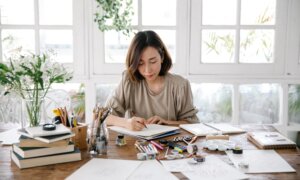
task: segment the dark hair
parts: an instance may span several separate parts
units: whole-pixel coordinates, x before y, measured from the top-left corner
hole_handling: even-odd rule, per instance
[[[141,80],[145,78],[139,73],[138,69],[139,63],[143,50],[147,47],[152,47],[158,50],[159,53],[163,61],[161,67],[161,71],[160,69],[159,75],[165,75],[170,69],[172,65],[172,60],[170,55],[161,39],[158,35],[158,34],[153,31],[139,31],[134,37],[130,45],[129,49],[127,53],[126,62],[127,73],[129,74],[130,79],[132,82],[136,82]]]

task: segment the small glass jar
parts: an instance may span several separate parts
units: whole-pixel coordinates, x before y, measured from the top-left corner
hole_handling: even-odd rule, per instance
[[[116,139],[116,145],[121,146],[126,145],[126,141],[123,134],[119,134]]]

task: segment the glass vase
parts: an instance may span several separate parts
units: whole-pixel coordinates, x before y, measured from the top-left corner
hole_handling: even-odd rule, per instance
[[[44,102],[44,98],[39,97],[37,98],[30,98],[22,99],[22,119],[21,124],[22,128],[29,127],[39,126],[42,120],[42,117],[44,117],[44,110],[43,106]]]

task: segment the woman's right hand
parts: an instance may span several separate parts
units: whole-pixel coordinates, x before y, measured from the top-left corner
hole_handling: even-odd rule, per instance
[[[145,128],[145,126],[146,120],[143,118],[137,117],[133,117],[129,119],[127,119],[127,123],[126,128],[134,131],[140,131]]]

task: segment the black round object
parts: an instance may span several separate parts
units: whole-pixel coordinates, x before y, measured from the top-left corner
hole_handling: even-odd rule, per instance
[[[56,129],[56,125],[55,124],[47,123],[43,125],[43,130],[48,131],[52,131]]]

